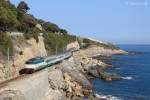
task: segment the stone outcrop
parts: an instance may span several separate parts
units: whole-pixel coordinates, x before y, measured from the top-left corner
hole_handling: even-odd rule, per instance
[[[57,68],[57,69],[50,68],[49,74],[48,75],[48,79],[50,87],[49,92],[46,98],[42,99],[43,100],[66,100],[66,95],[64,91],[65,87],[65,83],[62,71],[60,71],[62,70]],[[55,67],[54,65],[53,67]]]
[[[72,57],[66,60],[59,64],[50,67],[47,72],[39,72],[35,73],[32,75],[27,76],[17,79],[14,80],[16,81],[11,80],[7,82],[9,84],[1,84],[0,87],[0,100],[10,99],[15,100],[81,100],[87,98],[87,100],[98,100],[94,95],[92,87],[92,85],[89,80],[90,78],[88,77],[95,77],[106,80],[107,81],[117,80],[121,78],[122,77],[115,74],[107,73],[103,70],[105,69],[112,66],[110,65],[105,63],[100,59],[93,58],[98,56],[99,54],[102,57],[106,56],[106,58],[111,56],[113,54],[121,54],[126,52],[119,50],[111,50],[107,49],[107,50],[102,47],[94,46],[88,47],[90,48],[78,50],[78,46],[75,46],[77,51],[74,52]],[[15,60],[9,65],[13,64],[14,68],[12,66],[10,70],[3,70],[6,69],[5,65],[1,64],[0,65],[0,69],[4,69],[0,71],[0,76],[4,78],[6,71],[12,72],[16,73],[14,75],[18,76],[17,75],[18,70],[24,66],[24,63],[27,59],[38,56],[45,56],[47,55],[42,37],[39,37],[39,43],[38,43],[33,39],[31,39],[27,41],[22,41],[22,45],[17,44],[19,40],[13,42],[17,42],[15,47],[16,51]],[[74,44],[70,45],[69,47],[68,45],[68,49],[74,47]],[[10,76],[13,76],[11,73]],[[4,76],[1,75],[4,74]]]
[[[68,61],[64,61],[64,62],[58,65],[51,67],[49,73],[49,77],[50,91],[48,95],[47,94],[47,99],[44,100],[48,100],[76,100],[76,99],[80,100],[80,99],[85,97],[86,96],[90,97],[89,96],[93,95],[92,92],[92,86],[88,79],[84,76],[84,74],[77,70],[73,64],[74,63],[72,63]]]
[[[36,24],[36,26],[35,27],[42,31],[43,29],[43,28],[40,24]]]
[[[64,73],[64,79],[66,86],[66,96],[70,98],[72,98],[72,96],[78,96],[83,97],[84,96],[82,86],[77,83],[77,82],[72,80],[72,77],[67,74],[69,73]]]
[[[110,73],[101,71],[100,73],[99,71],[99,75],[101,79],[108,81],[117,80],[121,80],[122,78],[122,77],[114,73]]]
[[[86,49],[81,50],[74,53],[72,58],[68,59],[75,64],[76,68],[82,72],[86,75],[87,75],[88,78],[92,78],[94,77],[102,79],[107,81],[118,80],[122,79],[121,76],[116,74],[105,72],[105,68],[106,69],[112,66],[109,62],[107,65],[107,60],[108,62],[112,60],[112,59],[111,55],[114,54],[122,54],[126,53],[125,51],[121,50],[118,49],[118,50],[105,49],[101,47],[96,46],[92,46]],[[100,60],[99,58],[100,55]],[[102,59],[103,58],[105,59]]]
[[[89,57],[99,55],[111,56],[113,54],[125,54],[128,52],[118,49],[113,49],[115,50],[111,49],[105,49],[104,47],[93,45],[91,45],[91,46],[85,49],[82,49],[76,53],[77,57],[79,54],[81,57],[88,56]]]
[[[78,42],[76,41],[74,42],[73,42],[67,45],[66,49],[68,50],[72,48],[75,48],[75,50],[79,50],[80,48],[80,46]]]
[[[84,75],[85,74],[81,73],[77,68],[76,70],[76,65],[71,63],[67,61],[64,61],[61,65],[62,67],[61,68],[64,73],[68,73],[68,75],[69,75],[73,78],[71,79],[81,84],[84,88],[91,89],[92,89],[92,85],[91,84]]]

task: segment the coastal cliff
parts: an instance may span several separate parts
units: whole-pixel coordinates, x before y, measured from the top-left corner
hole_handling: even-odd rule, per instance
[[[116,46],[112,44],[79,37],[69,34],[67,30],[61,28],[57,25],[53,23],[42,20],[35,17],[31,14],[27,13],[29,9],[28,5],[23,1],[20,2],[17,7],[8,0],[1,0],[0,3],[0,100],[5,100],[9,99],[14,100],[80,100],[84,99],[91,100],[100,100],[94,94],[91,82],[90,81],[91,78],[99,78],[108,81],[116,80],[121,79],[121,76],[114,74],[105,72],[105,69],[111,67],[111,65],[105,62],[101,59],[96,59],[97,55],[98,57],[111,58],[111,55],[116,54],[125,54],[128,53],[120,49]],[[41,70],[30,75],[27,74],[23,75],[19,75],[19,70],[25,68],[25,62],[31,58],[42,56],[41,57],[51,56],[62,52],[74,48],[75,50],[70,58],[63,61],[57,64],[51,66],[43,70]]]
[[[105,49],[102,47],[94,45],[92,45],[87,48],[81,49],[80,49],[75,52],[74,52],[72,57],[66,60],[65,60],[61,63],[52,66],[43,72],[39,72],[25,78],[16,79],[12,80],[13,81],[8,82],[7,88],[2,87],[0,90],[1,90],[0,95],[0,100],[3,100],[7,98],[12,98],[12,100],[81,100],[85,98],[89,99],[90,100],[97,100],[100,98],[95,97],[90,79],[92,77],[97,77],[101,78],[99,74],[102,70],[103,69],[111,67],[111,66],[107,64],[100,60],[94,59],[93,56],[98,55],[103,55],[110,56],[115,53],[119,51],[119,54],[122,54],[127,53],[119,49],[117,50]],[[32,39],[28,41],[26,41],[28,45],[28,46],[21,49],[21,47],[16,50],[20,50],[24,52],[21,56],[22,58],[17,57],[19,59],[15,61],[20,61],[19,64],[21,64],[22,60],[19,60],[24,58],[24,60],[29,59],[24,56],[31,57],[40,56],[41,53],[45,55],[46,55],[46,52],[44,48],[44,44],[40,41],[39,44],[40,49],[36,49],[38,44]],[[27,89],[25,84],[26,82],[32,84],[34,84],[30,86],[30,90]],[[11,82],[15,85],[16,85],[15,90],[14,92],[14,89],[11,85],[12,85]],[[36,50],[41,50],[41,47],[43,47],[43,52],[39,51],[33,51]],[[37,83],[39,81],[39,86],[35,86],[33,85]],[[38,87],[43,85],[42,84],[45,84],[43,88]],[[28,92],[29,90],[32,97],[29,96]],[[41,73],[42,77],[37,77]],[[31,80],[36,77],[35,81]],[[73,44],[74,42],[70,44],[74,46]],[[39,95],[37,97],[37,94],[41,94]],[[40,36],[41,40],[43,39]],[[76,45],[78,43],[76,42],[75,42]],[[49,74],[44,74],[44,73],[48,73]],[[22,92],[25,91],[27,92]]]

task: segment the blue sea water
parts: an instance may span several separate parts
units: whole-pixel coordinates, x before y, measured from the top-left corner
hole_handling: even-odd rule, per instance
[[[120,45],[120,49],[121,48],[129,52],[129,54],[127,55],[114,55],[113,58],[115,58],[119,59],[112,62],[113,65],[114,66],[106,71],[118,73],[124,77],[128,77],[128,78],[123,80],[110,82],[103,81],[99,79],[95,79],[93,82],[94,87],[94,91],[100,93],[107,95],[112,95],[118,97],[119,97],[123,100],[150,100],[150,45]],[[132,76],[132,80],[131,78]]]

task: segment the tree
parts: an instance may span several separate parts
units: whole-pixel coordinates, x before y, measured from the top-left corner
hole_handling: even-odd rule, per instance
[[[26,3],[23,1],[22,1],[18,4],[17,9],[17,19],[20,21],[22,21],[23,16],[25,15],[30,8],[28,7],[27,3]]]
[[[60,29],[60,32],[64,34],[62,35],[67,35],[68,34],[67,30],[63,29]]]
[[[26,13],[30,8],[28,7],[27,3],[26,3],[23,1],[22,1],[18,4],[17,8],[18,10],[24,12],[22,13]]]
[[[17,13],[13,10],[6,7],[0,7],[0,30],[5,31],[9,30],[16,27],[19,23],[17,19]]]
[[[27,24],[27,26],[31,28],[31,27],[35,27],[35,26],[37,23],[35,18],[34,17],[34,16],[27,14],[23,16],[22,21],[23,23]]]
[[[57,25],[50,22],[46,22],[42,24],[42,27],[48,32],[59,32],[60,29]]]
[[[7,50],[9,47],[10,53],[10,55],[13,55],[13,51],[14,47],[13,49],[13,43],[9,35],[6,34],[8,33],[0,32],[0,51],[5,55],[7,55]]]

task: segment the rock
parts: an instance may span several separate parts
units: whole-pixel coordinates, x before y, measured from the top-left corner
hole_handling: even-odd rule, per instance
[[[5,80],[5,74],[1,68],[0,70],[0,82],[4,80]]]
[[[88,75],[89,75],[95,78],[97,77],[98,79],[99,75],[97,71],[98,70],[93,69],[89,69],[91,70],[88,70]]]
[[[43,29],[41,25],[40,24],[36,24],[36,26],[35,27],[42,31]]]
[[[22,95],[21,92],[17,90],[7,90],[0,93],[0,100],[26,100],[24,96],[23,97],[23,93]]]
[[[123,50],[119,49],[117,50],[113,50],[113,53],[112,54],[122,55],[123,54],[127,54],[129,53]]]
[[[54,90],[50,88],[49,92],[46,97],[44,97],[41,99],[39,100],[67,100],[67,99],[63,91],[58,90]]]
[[[64,79],[67,83],[70,82],[71,78],[67,73],[64,73]]]
[[[0,69],[5,67],[4,66],[4,65],[0,63]]]
[[[100,72],[100,78],[107,81],[118,80],[122,79],[123,78],[119,75],[112,73],[104,72]]]
[[[99,74],[102,70],[102,68],[98,66],[93,66],[89,68],[87,72],[89,73],[87,74],[93,76],[91,77],[99,78]]]
[[[84,97],[82,96],[84,96],[82,86],[81,86],[76,82],[74,82],[75,86],[74,85],[73,90],[76,94],[76,96]]]
[[[75,50],[79,50],[80,49],[80,45],[79,45],[78,41],[74,41],[76,42],[73,42],[67,45],[67,50],[74,48]]]
[[[81,96],[80,97],[84,96],[83,93],[82,87],[76,82],[72,80],[70,76],[66,73],[64,73],[64,79],[67,86],[68,86],[67,91],[67,97],[72,97],[72,95],[75,96],[73,95],[77,96]]]
[[[60,89],[64,88],[64,80],[62,71],[59,69],[51,69],[49,73],[48,80],[49,78],[49,82],[52,88],[55,89]]]
[[[63,72],[66,73],[70,74],[68,75],[71,76],[72,80],[73,80],[79,83],[84,87],[82,88],[92,89],[92,85],[91,84],[83,74],[84,73],[82,73],[79,71],[74,67],[73,68],[73,64],[69,63],[71,62],[64,61],[61,66],[63,67],[61,67]]]

